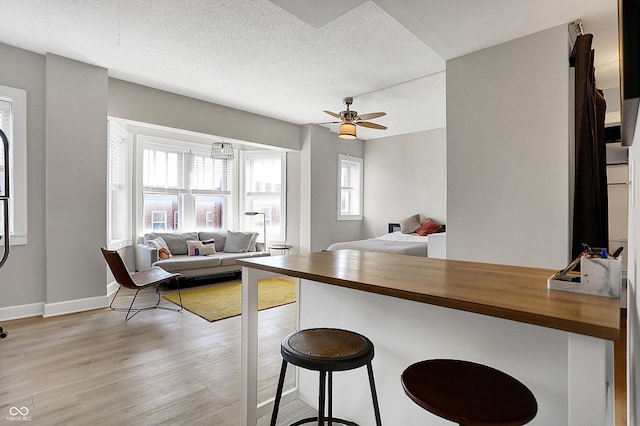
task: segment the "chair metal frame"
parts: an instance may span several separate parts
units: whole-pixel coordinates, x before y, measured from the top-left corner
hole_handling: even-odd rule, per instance
[[[107,249],[102,246],[101,251],[119,287],[111,301],[109,308],[115,311],[126,311],[125,321],[127,321],[141,311],[152,309],[164,309],[179,312],[183,309],[180,285],[178,278],[182,275],[177,273],[170,273],[161,268],[156,266],[134,273],[130,273],[120,255],[117,251]],[[171,282],[174,278],[176,282],[180,303],[180,308],[175,308],[159,306],[161,297],[160,284]],[[135,301],[140,290],[147,288],[155,285],[158,298],[155,305],[134,308]],[[113,304],[122,286],[136,291],[129,307],[114,307]]]

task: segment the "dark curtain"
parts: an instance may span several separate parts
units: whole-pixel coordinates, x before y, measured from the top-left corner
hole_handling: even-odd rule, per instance
[[[574,259],[584,250],[583,243],[591,247],[608,248],[608,205],[606,167],[606,154],[604,128],[606,105],[602,92],[596,89],[593,61],[594,53],[591,48],[593,35],[588,34],[577,37],[570,59],[570,64],[575,67],[575,183],[572,253]]]

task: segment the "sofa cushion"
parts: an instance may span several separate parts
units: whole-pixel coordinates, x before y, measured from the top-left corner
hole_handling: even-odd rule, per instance
[[[215,246],[216,252],[221,252],[224,248],[226,240],[226,231],[202,231],[198,233],[198,238],[200,241],[215,240]]]
[[[224,248],[224,251],[228,253],[245,253],[249,250],[249,246],[254,233],[250,232],[241,232],[227,231],[227,237]]]
[[[188,270],[204,268],[216,267],[221,265],[221,260],[216,253],[212,255],[204,256],[187,256],[189,255],[175,256],[166,260],[162,260],[154,263],[155,266],[159,266],[169,271],[174,272],[185,270]]]
[[[222,253],[218,253],[217,256],[220,260],[220,265],[223,266],[235,265],[237,259],[241,259],[251,257],[246,253],[233,253],[226,252]]]
[[[188,253],[187,240],[198,240],[198,233],[194,232],[187,233],[150,233],[145,235],[144,239],[145,243],[151,239],[155,239],[161,236],[167,244],[168,248],[172,255],[187,255]]]
[[[244,259],[248,258],[268,256],[270,254],[266,252],[255,252],[235,253],[224,252],[220,253],[216,253],[215,256],[219,258],[221,262],[221,266],[226,266],[235,265],[237,259]]]

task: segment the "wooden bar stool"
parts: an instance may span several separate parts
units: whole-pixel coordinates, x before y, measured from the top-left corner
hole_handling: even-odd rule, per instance
[[[512,426],[524,425],[534,418],[537,412],[537,402],[531,391],[516,379],[500,371],[484,365],[466,361],[446,359],[433,359],[419,362],[411,365],[402,374],[401,381],[406,394],[418,405],[436,415],[465,426],[495,425]]]
[[[366,337],[354,332],[345,330],[328,328],[315,328],[294,332],[283,339],[281,346],[281,352],[283,359],[270,426],[275,426],[288,363],[307,369],[320,372],[318,416],[302,419],[289,426],[296,426],[317,421],[317,425],[324,425],[326,420],[330,426],[333,422],[350,426],[359,426],[354,422],[332,417],[332,371],[344,371],[367,366],[368,374],[377,426],[381,426],[381,421],[371,362],[374,356],[374,347],[372,342]],[[325,418],[325,409],[326,379],[328,375],[328,412]]]

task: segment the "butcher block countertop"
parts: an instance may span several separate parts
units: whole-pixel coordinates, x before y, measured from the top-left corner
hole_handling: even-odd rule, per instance
[[[609,340],[618,340],[620,332],[620,305],[618,299],[552,290],[547,289],[547,278],[554,274],[556,270],[408,256],[349,250],[293,255],[240,259],[236,262],[242,266],[353,289],[521,322]]]

